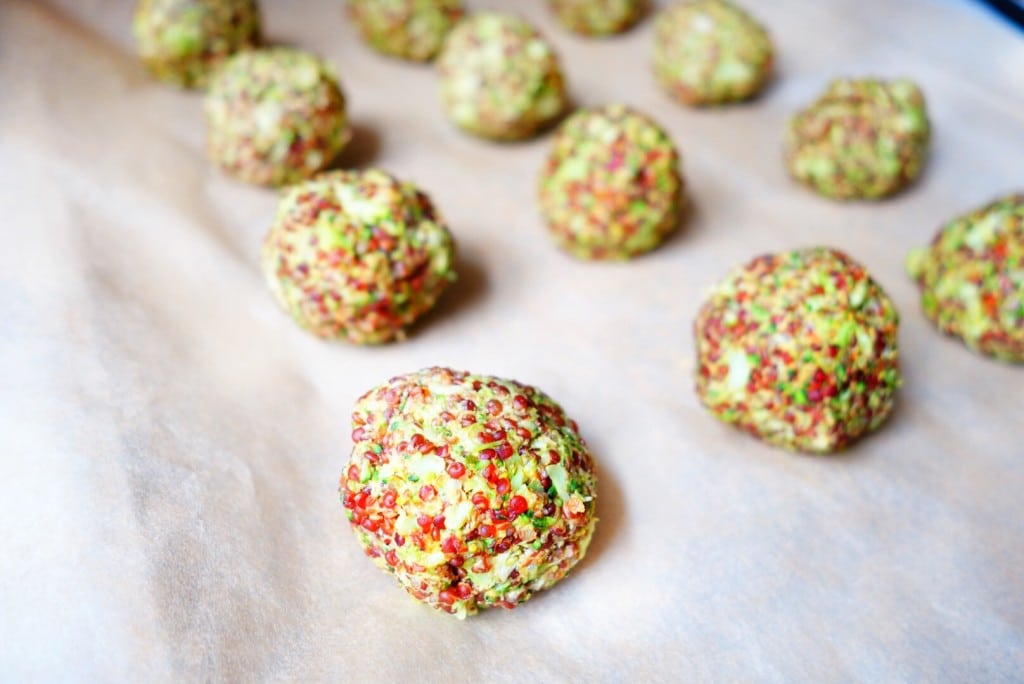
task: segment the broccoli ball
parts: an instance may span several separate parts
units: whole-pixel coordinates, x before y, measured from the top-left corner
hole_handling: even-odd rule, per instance
[[[884,81],[872,79],[840,79],[832,82],[820,99],[790,119],[786,142],[787,167],[794,178],[826,197],[837,199],[877,199],[894,194],[916,179],[923,167],[930,137],[930,126],[921,89],[908,80]]]
[[[273,224],[262,245],[262,268],[269,286],[278,303],[301,326],[321,338],[341,338],[357,344],[374,344],[404,338],[404,329],[432,307],[454,277],[454,240],[427,196],[410,183],[402,183],[381,170],[328,172],[290,188],[284,193]]]
[[[548,0],[549,5],[560,22],[570,30],[583,35],[602,36],[620,33],[631,27],[642,15],[649,3],[645,0]]]
[[[711,293],[699,312],[695,325],[698,367],[697,392],[704,406],[720,420],[735,425],[769,443],[790,450],[824,453],[840,450],[855,438],[880,426],[891,411],[900,380],[897,340],[898,316],[888,296],[862,266],[840,252],[824,247],[761,256],[734,270]]]
[[[461,0],[348,0],[349,14],[366,42],[381,53],[412,61],[430,61],[438,53],[448,33],[464,14]]]
[[[677,224],[682,200],[683,181],[679,168],[679,155],[667,134],[647,116],[621,105],[579,110],[563,123],[555,137],[552,150],[541,175],[540,192],[541,211],[553,235],[563,248],[582,259],[625,259],[655,248]]]
[[[335,159],[350,138],[344,97],[332,69],[312,54],[288,48],[272,48],[242,53],[228,60],[212,79],[205,101],[208,155],[212,161],[234,177],[254,184],[280,186],[306,179],[323,169]]]
[[[136,7],[133,26],[141,60],[157,78],[187,88],[204,88],[210,76],[225,59],[237,52],[253,48],[259,43],[260,19],[258,7],[253,0],[141,0]]]
[[[514,608],[536,592],[556,584],[583,558],[594,532],[596,485],[593,462],[574,421],[567,418],[561,407],[541,391],[514,381],[440,368],[431,368],[394,378],[361,396],[352,415],[352,456],[340,479],[340,491],[347,517],[367,555],[419,601],[462,618],[488,607]]]
[[[922,289],[921,303],[927,317],[943,332],[959,337],[971,348],[982,354],[1013,363],[1024,363],[1024,193],[1002,198],[951,221],[941,228],[930,246],[912,251],[907,260],[908,271]]]
[[[686,105],[714,105],[746,100],[758,93],[772,73],[773,47],[765,28],[741,8],[725,0],[685,0],[662,10],[656,19],[653,67],[656,79],[664,90]]]
[[[564,82],[558,59],[552,48],[530,24],[514,16],[485,12],[472,15],[463,21],[451,32],[438,59],[441,81],[441,97],[448,116],[462,129],[477,136],[499,140],[527,139],[560,115],[568,105]]]

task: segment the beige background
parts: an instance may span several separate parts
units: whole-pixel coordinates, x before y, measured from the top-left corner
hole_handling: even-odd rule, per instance
[[[256,266],[259,242],[275,209],[275,193],[227,180],[203,160],[201,98],[150,81],[133,58],[129,2],[0,0],[0,666],[1,680],[166,681],[195,680],[475,681],[1021,681],[1024,677],[1024,371],[976,357],[925,324],[901,262],[909,248],[927,241],[942,220],[1024,185],[1024,36],[971,3],[952,0],[780,0],[752,4],[780,47],[779,78],[757,103],[716,111],[683,110],[658,92],[647,69],[651,21],[618,40],[587,41],[558,30],[539,1],[470,0],[471,7],[513,7],[539,24],[561,52],[574,98],[583,105],[623,100],[660,120],[681,147],[693,208],[683,229],[660,251],[629,264],[579,264],[553,248],[536,216],[534,185],[550,136],[521,145],[493,145],[458,134],[440,114],[432,69],[379,58],[358,43],[336,0],[263,1],[269,37],[318,51],[338,67],[357,131],[345,165],[378,164],[425,187],[446,215],[461,248],[461,280],[406,344],[370,349],[322,343],[299,331],[272,303]],[[349,408],[362,391],[392,374],[440,363],[519,379],[544,387],[578,420],[600,464],[600,523],[590,556],[565,583],[512,612],[493,611],[462,623],[418,606],[361,556],[336,498],[336,481],[349,447]],[[842,456],[821,459],[778,452],[713,421],[693,396],[691,325],[704,290],[734,264],[758,253],[818,243],[842,247],[867,264],[901,310],[905,388],[889,425]],[[922,83],[936,132],[928,172],[910,192],[880,204],[833,205],[792,184],[779,160],[785,118],[840,74],[906,75]]]

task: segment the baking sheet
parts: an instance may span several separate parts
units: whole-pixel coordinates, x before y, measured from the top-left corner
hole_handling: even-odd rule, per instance
[[[1024,185],[1024,39],[974,4],[949,0],[779,0],[751,5],[779,44],[779,76],[761,100],[722,110],[687,111],[660,94],[648,72],[651,21],[620,38],[591,42],[554,26],[540,1],[470,0],[472,8],[513,8],[541,26],[563,58],[573,96],[580,105],[623,101],[651,114],[670,131],[682,151],[692,207],[683,229],[661,250],[628,264],[580,264],[554,249],[535,214],[534,187],[551,135],[523,144],[493,145],[459,134],[440,113],[432,69],[382,58],[361,46],[335,0],[263,1],[269,38],[315,50],[337,65],[357,130],[345,166],[380,165],[423,186],[440,206],[459,242],[461,279],[405,344],[368,349],[316,341],[275,308],[257,269],[258,246],[276,207],[275,192],[231,182],[204,161],[201,97],[150,81],[134,59],[128,0],[2,1],[0,9],[0,480],[0,678],[9,681],[865,681],[1021,681],[1024,677],[1024,370],[981,359],[928,327],[901,263],[907,250],[928,240],[941,221]],[[590,554],[569,579],[514,611],[491,611],[463,622],[418,606],[361,555],[336,497],[337,477],[348,452],[350,406],[365,389],[392,375],[435,363],[516,378],[543,387],[577,419],[600,465],[600,522]],[[868,265],[900,309],[905,386],[889,424],[844,455],[826,458],[783,454],[717,423],[700,408],[693,392],[691,324],[704,291],[734,264],[761,252],[821,243],[840,247]],[[779,156],[786,117],[842,73],[913,77],[928,95],[935,136],[928,171],[910,191],[884,203],[839,205],[818,198],[788,180]]]

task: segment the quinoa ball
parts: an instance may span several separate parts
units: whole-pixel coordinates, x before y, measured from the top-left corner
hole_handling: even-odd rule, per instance
[[[898,363],[897,329],[899,320],[891,300],[862,266],[839,251],[820,247],[760,256],[736,270],[714,288],[702,307],[695,324],[698,367],[696,389],[702,403],[715,416],[772,444],[790,450],[824,453],[840,450],[854,439],[880,426],[890,413],[901,380]]]
[[[907,80],[884,81],[873,79],[839,79],[832,82],[818,100],[791,119],[786,137],[786,160],[791,176],[826,197],[840,200],[855,199],[877,199],[894,194],[916,179],[923,167],[930,137],[930,127],[923,94],[915,84]]]
[[[658,125],[645,115],[622,105],[579,110],[563,123],[555,136],[552,150],[541,173],[540,204],[542,213],[553,236],[564,249],[581,259],[626,259],[655,248],[677,224],[682,200],[683,179],[679,167],[679,156],[670,138]]]
[[[559,21],[568,29],[580,34],[592,36],[604,36],[620,33],[631,27],[642,15],[649,3],[645,0],[548,0],[548,4]]]
[[[526,139],[556,119],[568,105],[564,81],[557,56],[549,44],[529,23],[515,16],[489,12],[470,15],[451,32],[438,59],[441,81],[441,97],[448,116],[462,129],[477,136],[499,140]]]
[[[435,57],[452,27],[462,18],[464,13],[461,0],[348,0],[349,15],[367,43],[380,53],[414,61],[429,61]]]
[[[273,224],[262,246],[262,269],[274,297],[301,327],[322,338],[340,338],[356,344],[374,344],[404,338],[404,329],[432,307],[453,279],[454,240],[427,196],[410,183],[403,183],[381,170],[328,172],[287,189],[282,198]]]
[[[772,72],[773,58],[772,43],[764,27],[738,6],[725,0],[684,0],[662,10],[656,18],[653,67],[656,79],[663,89],[686,105],[714,105],[746,100],[759,92]]]
[[[350,138],[345,100],[332,69],[314,55],[290,48],[277,47],[242,53],[228,60],[212,79],[205,101],[208,156],[212,161],[234,177],[253,184],[278,186],[293,183],[311,177],[333,161]]]
[[[539,390],[514,381],[442,368],[430,368],[394,378],[364,394],[357,402],[352,417],[353,454],[340,479],[340,492],[348,519],[367,555],[417,600],[461,618],[488,607],[514,608],[534,593],[557,583],[584,557],[597,521],[594,515],[596,487],[593,461],[575,424],[553,400]]]
[[[908,257],[907,269],[922,289],[921,301],[925,314],[942,332],[959,337],[974,351],[1008,362],[1024,364],[1024,193],[1001,198],[951,221],[941,228],[929,247],[914,250]]]
[[[260,19],[258,7],[254,0],[141,0],[136,7],[133,28],[141,60],[157,78],[187,88],[205,88],[211,74],[226,58],[237,52],[253,48],[259,43]]]

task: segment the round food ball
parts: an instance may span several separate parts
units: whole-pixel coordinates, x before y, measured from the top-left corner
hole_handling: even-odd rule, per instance
[[[580,34],[592,36],[604,36],[620,33],[631,27],[642,15],[648,4],[646,0],[548,0],[549,5],[560,22],[568,29]]]
[[[262,267],[269,286],[279,304],[301,326],[321,338],[341,338],[357,344],[374,344],[404,338],[404,329],[432,307],[454,277],[454,240],[428,197],[410,183],[402,183],[381,170],[330,172],[289,188],[281,199],[274,222],[262,246]]]
[[[563,248],[581,259],[625,259],[655,248],[677,224],[682,200],[683,181],[679,168],[679,155],[667,134],[647,116],[621,105],[579,110],[563,123],[555,136],[552,150],[541,175],[540,192],[541,211],[553,235]]]
[[[1024,194],[1015,194],[1000,199],[947,223],[938,233],[930,246],[912,251],[907,260],[908,271],[922,288],[922,306],[927,317],[943,332],[960,338],[975,351],[1007,362],[1024,363]]]
[[[211,74],[226,58],[237,52],[252,48],[259,43],[260,19],[258,7],[254,0],[141,0],[136,7],[133,28],[142,61],[157,78],[187,88],[205,88]]]
[[[514,608],[536,592],[556,584],[584,557],[594,531],[596,486],[593,462],[574,421],[568,419],[560,406],[539,390],[514,381],[440,368],[431,368],[394,378],[361,396],[352,415],[352,456],[340,479],[340,492],[347,516],[367,555],[419,601],[462,618],[488,607]]]
[[[771,74],[773,61],[773,46],[765,28],[741,8],[725,0],[683,0],[661,11],[655,22],[654,71],[657,80],[664,90],[686,105],[715,105],[745,100],[759,92]]]
[[[477,136],[499,140],[527,139],[560,115],[567,105],[564,80],[558,59],[552,48],[530,24],[516,16],[484,12],[469,16],[451,32],[438,59],[443,104],[450,118],[462,129]]]
[[[791,119],[786,140],[787,165],[792,176],[824,196],[835,199],[877,199],[894,194],[920,175],[930,139],[930,127],[922,91],[909,80],[883,81],[872,79],[840,79],[834,81],[817,101]]]
[[[440,49],[448,33],[464,14],[461,0],[349,0],[348,5],[350,15],[365,41],[372,47],[381,53],[412,61],[427,61],[433,59]]]
[[[737,426],[771,444],[791,450],[824,453],[838,451],[860,435],[878,428],[890,413],[900,381],[897,340],[898,316],[888,296],[860,264],[832,248],[814,248],[761,256],[734,271],[713,290],[700,311],[695,326],[698,363],[697,392],[704,406],[719,419]]]
[[[253,184],[278,186],[293,183],[311,177],[333,161],[350,138],[344,97],[332,69],[314,55],[294,49],[278,47],[242,53],[228,60],[212,79],[205,101],[208,155],[212,161],[234,177]]]

